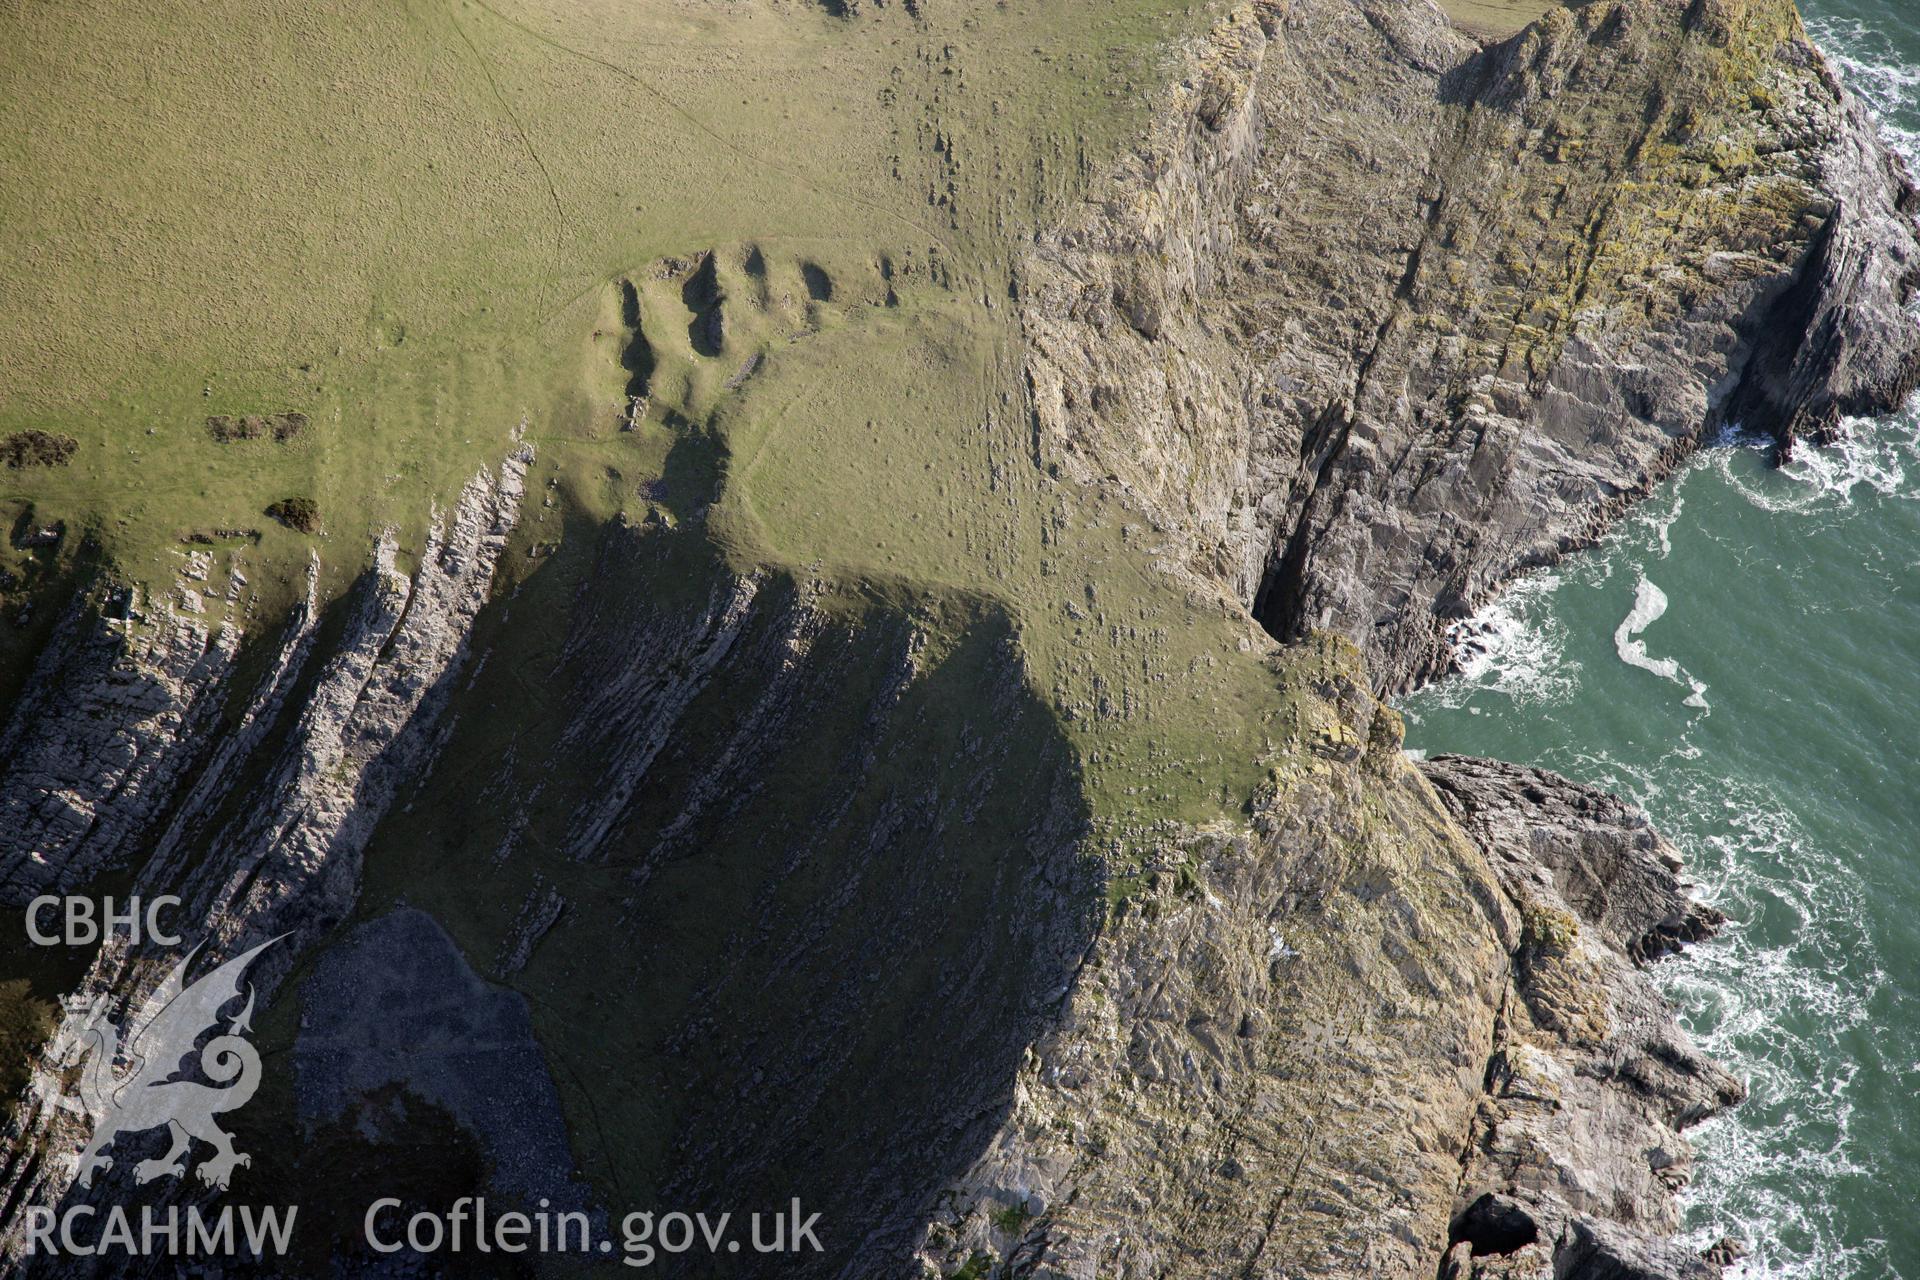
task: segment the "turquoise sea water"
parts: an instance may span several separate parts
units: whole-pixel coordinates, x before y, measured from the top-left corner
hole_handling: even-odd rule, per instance
[[[1532,761],[1634,798],[1683,849],[1702,894],[1733,919],[1724,937],[1657,971],[1695,1037],[1752,1084],[1749,1103],[1694,1132],[1701,1159],[1686,1202],[1688,1231],[1703,1246],[1727,1233],[1747,1239],[1755,1253],[1732,1275],[1853,1280],[1920,1276],[1920,406],[1890,421],[1854,424],[1851,442],[1772,470],[1765,444],[1731,435],[1702,454],[1593,552],[1520,584],[1482,617],[1487,649],[1456,678],[1408,700],[1411,746]],[[1889,140],[1920,162],[1920,0],[1802,0],[1811,27],[1848,82],[1880,114]]]

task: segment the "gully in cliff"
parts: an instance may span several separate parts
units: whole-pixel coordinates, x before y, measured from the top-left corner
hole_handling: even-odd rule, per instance
[[[1725,924],[1694,897],[1678,850],[1623,800],[1545,769],[1409,751],[1395,698],[1451,669],[1450,634],[1519,575],[1583,550],[1727,424],[1807,443],[1900,402],[1920,377],[1914,188],[1785,0],[1262,0],[1181,10],[1127,0],[731,6],[380,5],[330,0],[316,8],[0,16],[0,108],[22,117],[0,188],[33,194],[0,237],[21,250],[0,329],[0,432],[62,443],[5,472],[0,622],[0,897],[36,930],[0,942],[0,1255],[23,1275],[172,1274],[148,1240],[280,1275],[613,1266],[825,1277],[1707,1277],[1737,1251],[1683,1238],[1691,1127],[1740,1103],[1745,1087],[1679,1026],[1649,968]]]

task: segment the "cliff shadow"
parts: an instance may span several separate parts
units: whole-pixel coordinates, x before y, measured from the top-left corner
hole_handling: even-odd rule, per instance
[[[782,1260],[794,1274],[898,1273],[935,1195],[980,1155],[1012,1105],[1015,1078],[1101,926],[1101,874],[1080,852],[1085,810],[1071,756],[1056,721],[1027,686],[1011,621],[988,602],[848,588],[728,567],[701,532],[614,523],[549,563],[475,632],[486,659],[453,708],[459,720],[433,776],[385,822],[370,851],[363,914],[403,900],[440,920],[475,970],[523,994],[567,1120],[573,1159],[605,1210],[776,1211],[796,1197],[820,1219],[823,1254]],[[654,1264],[703,1274],[712,1264],[698,1254]]]

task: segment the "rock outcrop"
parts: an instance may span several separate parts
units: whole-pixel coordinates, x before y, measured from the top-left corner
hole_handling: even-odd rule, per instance
[[[1913,188],[1784,3],[1583,3],[1555,10],[1508,42],[1483,47],[1452,30],[1432,5],[1294,0],[1239,9],[1197,54],[1142,147],[1027,257],[1022,282],[1036,460],[1072,482],[1116,492],[1152,515],[1161,569],[1249,607],[1282,640],[1329,628],[1359,644],[1376,689],[1404,691],[1449,664],[1445,631],[1518,573],[1582,546],[1723,424],[1771,433],[1783,449],[1904,401],[1920,373],[1920,333],[1909,310],[1920,268]],[[1689,1158],[1678,1131],[1740,1098],[1740,1085],[1692,1049],[1637,965],[1712,931],[1712,914],[1688,903],[1671,851],[1619,802],[1529,770],[1449,759],[1429,774],[1498,877],[1503,904],[1485,918],[1507,956],[1480,1101],[1465,1136],[1441,1264],[1446,1275],[1695,1276],[1709,1264],[1668,1243]],[[1283,1242],[1250,1229],[1270,1179],[1240,1190],[1176,1162],[1199,1207],[1148,1174],[1193,1137],[1274,1161],[1279,1125],[1223,1125],[1201,1081],[1204,1037],[1194,1039],[1162,1125],[1179,1116],[1181,1144],[1142,1122],[1100,1161],[1051,1136],[1079,1113],[1050,1080],[1028,1083],[1025,1128],[1011,1128],[929,1231],[929,1257],[997,1257],[1015,1274],[1431,1273],[1417,1159],[1353,1101],[1341,1129],[1367,1132],[1401,1174],[1395,1211],[1368,1202],[1363,1159],[1331,1158],[1333,1188],[1266,1209]],[[1106,1065],[1076,1087],[1119,1091],[1093,1110],[1137,1113],[1142,1073],[1113,1046],[1127,1031],[1069,1015],[1073,1052]],[[1133,958],[1201,1022],[1233,987],[1204,982],[1218,962]],[[1236,1072],[1261,1116],[1277,1113],[1288,1072],[1243,1057]],[[1186,924],[1214,936],[1251,905],[1210,889]],[[1063,1211],[1017,1232],[1017,1187]],[[1375,1233],[1302,1232],[1315,1207]],[[1246,862],[1215,849],[1196,865],[1241,877]],[[1101,993],[1123,1016],[1146,1017],[1125,986]],[[1371,1036],[1376,1078],[1394,1079],[1393,1051]],[[1407,1106],[1445,1113],[1444,1089]],[[1302,1177],[1319,1151],[1297,1144]]]
[[[1266,0],[1232,12],[1192,54],[1135,154],[1031,248],[1015,273],[1037,510],[992,466],[995,496],[1045,544],[1083,510],[1120,516],[1113,561],[1037,561],[1132,575],[1142,541],[1187,606],[1234,624],[1263,768],[1203,822],[1089,786],[1098,738],[1031,667],[1035,597],[739,560],[709,491],[546,544],[509,591],[499,571],[525,496],[528,450],[472,479],[407,570],[391,536],[347,595],[323,606],[318,585],[281,626],[249,626],[243,576],[209,597],[209,553],[195,552],[168,600],[75,607],[0,733],[0,891],[10,903],[115,877],[182,898],[216,958],[289,934],[254,970],[261,992],[305,990],[314,1021],[280,1027],[287,1058],[445,1111],[486,1149],[570,1144],[571,1169],[511,1169],[506,1194],[565,1181],[662,1205],[805,1201],[839,1229],[790,1274],[1105,1277],[1694,1277],[1714,1266],[1669,1241],[1690,1158],[1682,1130],[1739,1099],[1741,1086],[1690,1046],[1642,968],[1719,923],[1688,897],[1674,852],[1621,802],[1537,770],[1445,757],[1415,766],[1381,697],[1445,667],[1444,630],[1516,573],[1579,547],[1723,422],[1815,439],[1906,394],[1920,365],[1912,191],[1781,0],[1593,0],[1556,9],[1510,41],[1483,47],[1423,0]],[[8,1121],[5,1248],[19,1260],[18,1207],[126,1193],[126,1162],[90,1190],[73,1186],[77,1122],[57,1104],[61,1064],[44,1062]],[[353,1007],[365,968],[408,946],[434,960],[422,983],[489,1008],[445,1025],[491,1077],[483,1092],[419,1066],[433,1030],[379,1025]],[[69,1005],[138,997],[166,961],[115,938],[93,958]],[[724,429],[671,415],[688,489],[734,482]],[[1115,611],[1102,657],[1174,686],[1147,653],[1165,634]],[[306,1111],[350,1129],[359,1100],[307,1080]],[[699,289],[691,342],[714,347],[727,300]],[[312,1119],[284,1102],[282,1141]],[[526,997],[484,997],[488,974]]]
[[[1444,756],[1417,770],[1400,755],[1398,717],[1366,694],[1350,649],[1327,639],[1306,738],[1318,746],[1277,769],[1244,828],[1170,838],[1146,894],[1102,934],[1051,1032],[1036,1044],[1017,1085],[1017,1107],[979,1163],[945,1192],[920,1255],[944,1273],[980,1256],[1011,1276],[1130,1277],[1219,1274],[1432,1277],[1503,1277],[1708,1276],[1708,1264],[1670,1241],[1691,1158],[1681,1131],[1741,1099],[1743,1087],[1692,1047],[1641,966],[1713,931],[1719,917],[1691,900],[1674,851],[1630,805],[1538,769]]]
[[[182,647],[221,654],[228,672],[241,637],[231,616],[217,644],[168,611],[155,640],[111,651],[107,638],[75,651],[110,650],[94,661],[47,666],[7,732],[31,748],[20,756],[28,765],[0,778],[0,802],[13,812],[42,813],[59,797],[55,818],[87,805],[92,844],[61,846],[71,822],[12,828],[5,859],[8,892],[19,899],[111,869],[129,877],[135,894],[179,896],[181,920],[205,923],[205,955],[227,959],[281,934],[291,937],[251,971],[264,999],[305,947],[340,921],[353,903],[363,845],[403,779],[422,771],[436,739],[448,677],[458,668],[474,615],[486,601],[500,553],[516,519],[531,451],[523,448],[492,473],[475,476],[448,517],[435,520],[419,568],[410,577],[396,570],[393,538],[382,538],[329,656],[320,663],[312,608],[295,613],[257,685],[228,724],[212,729],[223,687],[180,665]],[[58,1106],[60,1065],[48,1063],[10,1120],[8,1161],[0,1176],[9,1203],[58,1204],[75,1178],[74,1118]],[[167,966],[159,948],[131,947],[122,933],[105,944],[68,1002],[67,1019],[76,1026],[95,997],[132,999]],[[140,766],[138,792],[96,766],[101,752]],[[122,695],[128,685],[148,690],[142,699]]]
[[[1724,423],[1794,439],[1830,436],[1843,416],[1897,408],[1920,379],[1920,330],[1906,310],[1920,275],[1914,188],[1806,36],[1790,0],[1593,0],[1553,10],[1511,40],[1485,48],[1449,27],[1436,6],[1404,0],[1270,0],[1239,12],[1216,33],[1138,154],[1028,256],[1023,284],[1038,459],[1075,480],[1121,489],[1155,515],[1164,563],[1244,602],[1282,639],[1332,627],[1360,644],[1378,689],[1398,693],[1449,665],[1444,633],[1518,572],[1579,548]]]
[[[488,1195],[587,1196],[543,1153],[521,1150],[529,1131],[551,1139],[552,1115],[501,1114],[501,1099],[598,1107],[596,1125],[567,1133],[596,1202],[610,1184],[653,1186],[659,1202],[783,1204],[793,1193],[843,1228],[815,1268],[891,1268],[910,1255],[928,1197],[977,1155],[1007,1105],[1003,1087],[1058,1003],[1100,924],[1101,866],[1083,850],[1084,805],[1056,724],[1035,697],[1006,617],[974,600],[868,600],[813,580],[727,569],[695,532],[610,523],[567,593],[564,633],[537,673],[543,696],[507,719],[460,710],[497,707],[531,683],[511,595],[477,618],[523,492],[525,457],[470,485],[411,575],[400,573],[390,539],[335,614],[289,627],[259,689],[208,748],[208,769],[179,785],[154,851],[126,850],[133,891],[182,895],[181,920],[209,923],[206,952],[224,956],[287,932],[252,970],[263,1007],[301,956],[322,953],[309,978],[279,992],[304,1008],[290,1049],[300,1091],[285,1114],[254,1120],[282,1143],[353,1116],[360,1084],[448,1111],[497,1163]],[[499,968],[543,991],[530,1013],[544,1056],[517,1033],[527,1003],[465,972],[372,1007],[354,970],[375,941],[434,927],[406,908],[335,933],[359,897],[376,828],[412,863],[452,857],[451,880],[507,920]],[[3,1193],[11,1204],[109,1203],[134,1193],[128,1152],[89,1189],[73,1185],[80,1124],[58,1106],[64,1064],[45,1061],[11,1119]],[[116,939],[100,953],[68,1001],[73,1020],[97,997],[136,1002],[177,954]],[[361,1194],[296,1164],[285,1192],[315,1217],[330,1197]],[[496,768],[485,785],[431,768],[440,751]],[[60,1260],[25,1262],[17,1214],[3,1245],[28,1274],[68,1274]],[[557,1070],[572,1045],[603,1058],[587,1080]],[[441,1011],[448,987],[487,993],[488,1010]],[[453,1083],[440,1067],[451,1054],[486,1079]],[[131,1261],[121,1274],[173,1274],[168,1258]],[[561,770],[521,741],[543,742],[578,765]],[[414,809],[451,817],[448,828],[409,826]]]
[[[189,562],[176,592],[144,611],[129,590],[106,602],[77,597],[46,648],[38,668],[0,737],[0,893],[10,905],[20,906],[39,893],[71,891],[124,859],[163,814],[209,733],[239,647],[234,602],[224,602],[223,615],[210,617],[189,573],[200,570],[204,554]]]
[[[706,551],[701,529],[611,523],[572,577],[537,586],[567,600],[553,648],[528,647],[510,624],[492,632],[487,664],[463,699],[473,706],[505,706],[535,655],[546,697],[517,704],[511,721],[468,714],[449,739],[448,758],[490,763],[485,787],[438,775],[421,780],[407,803],[420,815],[465,809],[458,825],[398,823],[396,855],[446,870],[411,900],[460,921],[459,937],[504,935],[501,967],[540,996],[533,1019],[571,1113],[574,1157],[596,1183],[657,1204],[783,1205],[794,1194],[831,1224],[824,1256],[788,1260],[798,1274],[895,1274],[911,1252],[927,1199],[976,1157],[1007,1108],[1006,1084],[1051,1017],[1100,926],[1101,866],[1084,848],[1085,800],[1056,722],[1035,695],[1007,616],[977,599],[876,597],[802,575],[732,569]],[[452,911],[450,899],[475,894],[491,906]]]
[[[1544,771],[1462,757],[1438,756],[1423,771],[1457,820],[1486,855],[1520,919],[1510,987],[1501,1000],[1484,1099],[1471,1129],[1444,1277],[1490,1277],[1712,1274],[1702,1260],[1665,1240],[1680,1226],[1674,1194],[1689,1181],[1690,1154],[1679,1131],[1741,1100],[1745,1087],[1693,1048],[1663,999],[1636,967],[1711,935],[1722,918],[1691,898],[1678,855],[1632,806]]]

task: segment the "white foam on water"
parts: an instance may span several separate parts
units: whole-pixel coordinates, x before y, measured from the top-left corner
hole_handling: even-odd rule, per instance
[[[1868,105],[1876,117],[1887,144],[1911,164],[1920,164],[1920,68],[1904,63],[1889,36],[1860,20],[1824,17],[1808,21],[1808,30],[1849,89]]]
[[[1672,553],[1671,530],[1684,508],[1684,497],[1677,497],[1672,510],[1656,526],[1659,540],[1660,558],[1667,559]]]
[[[1603,756],[1585,758],[1576,772],[1639,802],[1683,851],[1702,898],[1726,912],[1732,921],[1719,939],[1651,969],[1701,1047],[1749,1084],[1752,1096],[1736,1111],[1691,1133],[1699,1155],[1694,1181],[1683,1196],[1687,1243],[1703,1250],[1727,1235],[1746,1241],[1754,1253],[1727,1275],[1743,1279],[1841,1280],[1889,1275],[1883,1243],[1845,1244],[1836,1201],[1841,1180],[1867,1172],[1854,1155],[1854,1035],[1871,1021],[1871,1001],[1887,981],[1865,919],[1864,890],[1840,858],[1820,848],[1766,789],[1691,763],[1675,766],[1681,755],[1635,769]],[[1767,938],[1750,922],[1765,920]]]
[[[1665,614],[1669,606],[1668,598],[1660,588],[1642,575],[1637,581],[1633,608],[1616,629],[1614,636],[1615,647],[1622,661],[1671,680],[1678,680],[1679,664],[1671,659],[1656,660],[1649,658],[1645,642],[1634,638]]]
[[[1692,731],[1628,762],[1579,745],[1550,752],[1543,763],[1633,799],[1680,849],[1702,896],[1731,919],[1721,937],[1649,968],[1699,1046],[1750,1085],[1751,1095],[1738,1109],[1689,1132],[1699,1157],[1683,1199],[1685,1243],[1700,1250],[1732,1235],[1753,1251],[1726,1274],[1734,1280],[1900,1280],[1904,1264],[1856,1210],[1851,1197],[1864,1180],[1899,1175],[1878,1165],[1876,1133],[1890,1118],[1870,1108],[1892,1079],[1920,1097],[1920,1063],[1912,1036],[1880,1024],[1887,998],[1898,990],[1878,949],[1856,851],[1826,849],[1765,786],[1726,774],[1719,752],[1694,744]],[[1643,566],[1670,559],[1675,545],[1723,503],[1720,484],[1756,509],[1785,514],[1796,536],[1814,537],[1873,501],[1920,499],[1920,399],[1903,414],[1882,422],[1847,421],[1843,439],[1827,449],[1802,448],[1783,468],[1770,465],[1773,441],[1728,427],[1676,479],[1670,508],[1657,496],[1621,524],[1607,547],[1515,589],[1474,621],[1483,649],[1466,657],[1468,674],[1419,694],[1425,706],[1525,715],[1528,701],[1571,699],[1581,686],[1556,598],[1566,587],[1601,588],[1617,573],[1638,573],[1632,609],[1615,634],[1620,659],[1671,680],[1686,675],[1677,661],[1649,653],[1642,634],[1668,610],[1664,593],[1644,579]],[[1813,18],[1809,29],[1853,92],[1878,116],[1889,143],[1920,171],[1920,68],[1901,61],[1893,41],[1864,22]],[[1684,524],[1680,485],[1689,485],[1696,501]]]
[[[1693,678],[1675,659],[1651,657],[1645,641],[1637,637],[1667,612],[1669,601],[1664,592],[1642,574],[1637,580],[1634,607],[1614,631],[1613,643],[1621,662],[1650,672],[1672,682],[1689,686],[1690,692],[1683,705],[1710,710],[1704,696],[1707,685]]]
[[[1843,436],[1835,444],[1822,448],[1796,448],[1791,459],[1780,470],[1783,475],[1804,485],[1820,497],[1851,501],[1855,489],[1863,484],[1879,494],[1891,496],[1901,493],[1906,479],[1904,450],[1897,434],[1883,431],[1876,422],[1850,418],[1842,423]]]
[[[1681,471],[1673,483],[1671,503],[1665,511],[1650,516],[1658,541],[1660,559],[1670,558],[1672,550],[1671,532],[1683,513],[1685,505],[1684,485],[1692,470],[1688,469]]]
[[[1900,414],[1883,421],[1849,418],[1842,421],[1840,438],[1829,446],[1800,445],[1782,467],[1756,462],[1755,454],[1771,457],[1775,444],[1769,439],[1736,430],[1723,431],[1702,454],[1702,464],[1712,468],[1726,484],[1752,506],[1774,514],[1830,514],[1852,507],[1857,491],[1863,488],[1879,495],[1907,499],[1920,498],[1920,489],[1909,483],[1909,476],[1920,472],[1920,402]]]
[[[1848,1210],[1849,1185],[1890,1171],[1866,1166],[1860,1153],[1873,1143],[1856,1135],[1855,1081],[1864,1066],[1920,1082],[1920,1072],[1881,1062],[1871,1003],[1889,985],[1867,917],[1860,874],[1847,852],[1822,849],[1770,792],[1712,772],[1713,754],[1677,752],[1658,765],[1670,793],[1643,800],[1657,824],[1680,846],[1706,897],[1734,921],[1719,940],[1653,970],[1702,1047],[1750,1085],[1751,1097],[1737,1111],[1697,1129],[1695,1181],[1683,1197],[1688,1243],[1703,1249],[1727,1235],[1744,1240],[1754,1253],[1726,1274],[1734,1280],[1898,1280],[1899,1272],[1883,1238],[1858,1239],[1860,1223]],[[1788,520],[1793,536],[1818,537],[1841,527],[1870,495],[1875,501],[1920,499],[1920,405],[1886,421],[1847,420],[1842,440],[1824,449],[1805,447],[1778,469],[1755,455],[1772,451],[1772,441],[1728,431],[1700,461],[1747,503]]]
[[[1477,693],[1493,692],[1523,703],[1539,704],[1563,701],[1577,689],[1579,665],[1564,660],[1566,628],[1539,604],[1550,597],[1563,581],[1559,573],[1548,570],[1520,579],[1478,613],[1450,629],[1447,637],[1459,666],[1459,676],[1431,688],[1428,697],[1435,706],[1455,708],[1467,705]]]
[[[1699,1157],[1682,1201],[1685,1243],[1702,1251],[1728,1235],[1746,1242],[1753,1253],[1727,1274],[1735,1280],[1898,1280],[1884,1241],[1856,1241],[1846,1210],[1849,1183],[1866,1175],[1856,1123],[1860,1039],[1873,1025],[1873,1001],[1888,983],[1866,916],[1866,890],[1844,851],[1824,849],[1764,785],[1727,775],[1724,755],[1694,742],[1692,727],[1651,754],[1623,760],[1582,744],[1552,750],[1543,763],[1634,800],[1681,851],[1700,895],[1731,918],[1721,937],[1649,969],[1702,1049],[1750,1085],[1751,1097],[1738,1109],[1690,1132]],[[1649,653],[1644,635],[1673,605],[1642,568],[1688,533],[1677,492],[1670,507],[1658,498],[1620,525],[1600,551],[1530,580],[1471,623],[1483,649],[1469,658],[1468,675],[1421,692],[1418,705],[1507,718],[1528,715],[1527,697],[1549,689],[1568,699],[1581,689],[1579,665],[1566,655],[1570,629],[1559,613],[1582,593],[1634,574],[1633,606],[1612,637],[1621,661],[1688,686],[1690,703],[1702,691],[1677,660]],[[1790,494],[1812,488],[1812,481],[1792,478],[1776,486]],[[1844,487],[1822,484],[1823,502],[1844,501]],[[1715,508],[1719,494],[1697,494],[1696,507]],[[1920,1064],[1905,1074],[1920,1087]]]

